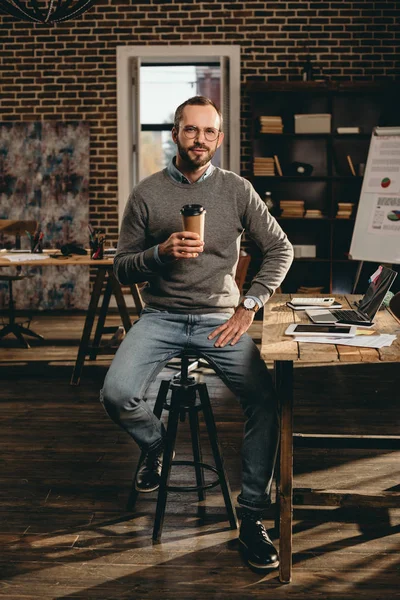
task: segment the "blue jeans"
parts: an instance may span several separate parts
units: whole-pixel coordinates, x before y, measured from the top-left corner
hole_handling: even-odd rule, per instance
[[[242,449],[242,491],[238,498],[239,505],[254,509],[263,509],[270,504],[270,493],[277,450],[279,430],[276,395],[269,372],[256,346],[248,334],[243,335],[236,345],[216,348],[214,344],[216,340],[208,340],[208,335],[232,315],[225,313],[199,314],[175,314],[148,308],[143,311],[140,318],[129,331],[118,350],[107,374],[101,394],[101,400],[110,418],[127,431],[143,450],[147,451],[156,449],[161,446],[165,431],[161,422],[155,416],[144,398],[148,386],[170,359],[176,356],[184,349],[194,350],[208,361],[227,386],[239,399],[246,419]]]

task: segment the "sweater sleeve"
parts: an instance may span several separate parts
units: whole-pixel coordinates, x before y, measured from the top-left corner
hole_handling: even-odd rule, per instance
[[[135,195],[134,190],[129,198],[124,212],[114,264],[114,271],[117,278],[122,284],[129,284],[142,282],[147,280],[160,269],[159,261],[157,263],[155,246],[148,247],[146,236],[147,226],[147,212],[143,202],[140,197]]]
[[[264,304],[284,280],[293,260],[293,248],[286,235],[276,220],[269,212],[265,204],[248,181],[245,180],[245,202],[242,223],[245,230],[258,246],[262,253],[262,261],[259,271],[252,280],[250,289],[246,292],[246,296],[254,296],[260,299]]]

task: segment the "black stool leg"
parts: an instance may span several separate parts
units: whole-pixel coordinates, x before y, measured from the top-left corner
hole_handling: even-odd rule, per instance
[[[231,529],[238,529],[238,521],[236,512],[232,500],[231,492],[220,449],[218,440],[217,431],[213,414],[207,389],[206,384],[202,383],[198,385],[198,389],[208,433],[216,467],[219,476],[220,484],[229,518]]]
[[[200,441],[200,435],[198,413],[197,409],[190,409],[189,412],[189,418],[193,455],[195,465],[196,481],[197,486],[204,486],[204,474],[203,469],[199,463],[202,463],[202,455]],[[199,501],[205,500],[205,490],[199,488],[198,493],[198,497]]]
[[[165,442],[165,446],[160,484],[157,501],[156,511],[153,532],[153,542],[159,542],[161,538],[167,498],[167,489],[169,482],[171,466],[177,431],[180,413],[180,408],[179,395],[172,390],[171,404],[169,412],[167,431]]]
[[[170,382],[167,380],[162,380],[158,393],[155,405],[153,412],[157,418],[161,419],[162,410],[168,394]],[[127,506],[127,511],[132,511],[135,505],[139,492],[135,489],[135,484],[137,473],[143,461],[146,452],[142,452],[134,475],[130,494],[128,499]]]

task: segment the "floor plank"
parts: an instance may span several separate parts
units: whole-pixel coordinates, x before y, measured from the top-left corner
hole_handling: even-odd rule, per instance
[[[151,541],[156,494],[140,495],[134,514],[125,509],[138,452],[134,443],[108,419],[99,402],[99,391],[113,353],[85,364],[80,387],[68,385],[83,323],[81,315],[36,315],[31,327],[46,336],[45,343],[33,342],[31,351],[21,349],[8,337],[0,351],[1,384],[0,391],[0,597],[9,600],[66,599],[87,600],[164,599],[240,599],[261,598],[314,600],[399,598],[400,551],[400,509],[349,508],[296,506],[294,512],[294,561],[293,583],[281,586],[275,571],[267,576],[250,571],[237,549],[237,533],[229,529],[224,503],[218,488],[211,491],[200,508],[194,495],[169,494],[162,543],[154,546]],[[295,369],[295,431],[312,433],[398,435],[400,422],[400,407],[394,390],[398,389],[398,365],[321,366]],[[369,490],[400,490],[399,450],[296,448],[294,466],[296,487]],[[210,369],[203,368],[198,375],[209,386],[228,473],[234,494],[240,492],[240,456],[243,416],[236,400]],[[179,429],[178,458],[189,459],[191,443],[184,423]],[[150,404],[154,402],[160,379],[174,374],[174,369],[164,370],[146,393]],[[200,424],[205,460],[211,461],[204,424]],[[265,519],[273,537],[273,506]],[[259,322],[254,323],[251,332],[256,342],[261,331]],[[191,479],[190,471],[173,474],[181,481]],[[108,324],[119,324],[117,315],[112,315]]]

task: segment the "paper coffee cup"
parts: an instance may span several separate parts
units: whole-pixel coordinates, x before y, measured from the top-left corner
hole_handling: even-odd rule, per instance
[[[199,234],[201,240],[204,241],[204,233],[205,217],[206,211],[202,205],[196,204],[190,204],[184,205],[181,209],[183,231],[190,231]]]

